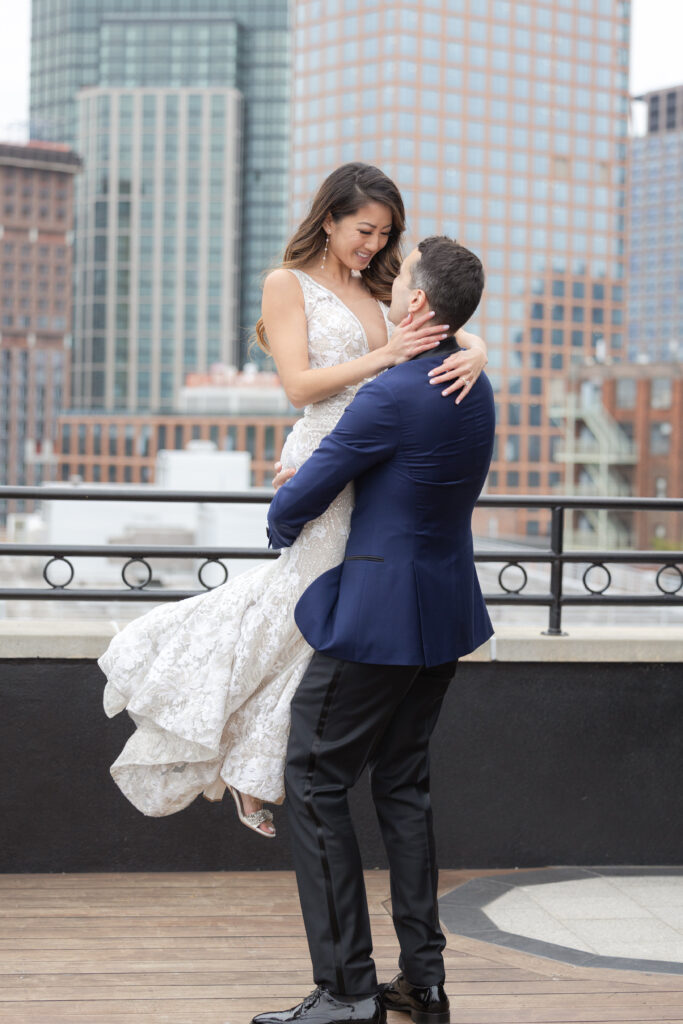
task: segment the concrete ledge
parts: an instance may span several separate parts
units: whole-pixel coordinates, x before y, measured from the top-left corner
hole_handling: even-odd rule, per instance
[[[96,659],[100,657],[117,631],[117,624],[109,620],[45,619],[0,619],[0,659]]]
[[[683,631],[676,626],[660,627],[571,627],[568,635],[559,637],[544,636],[538,629],[520,626],[500,627],[491,640],[462,660],[466,662],[533,662],[648,663],[655,664],[683,662]],[[0,659],[98,659],[120,627],[113,620],[29,619],[0,619]]]
[[[615,626],[598,627],[594,626],[569,627],[567,636],[545,636],[535,629],[519,626],[509,626],[499,629],[490,643],[493,649],[490,660],[508,662],[548,661],[553,662],[621,662],[658,663],[683,662],[683,629],[678,626],[639,627]]]

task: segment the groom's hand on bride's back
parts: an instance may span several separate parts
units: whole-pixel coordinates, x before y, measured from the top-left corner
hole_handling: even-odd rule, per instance
[[[292,478],[296,471],[294,468],[283,469],[282,463],[278,461],[274,465],[276,476],[274,477],[272,482],[274,490],[276,491],[285,483]]]

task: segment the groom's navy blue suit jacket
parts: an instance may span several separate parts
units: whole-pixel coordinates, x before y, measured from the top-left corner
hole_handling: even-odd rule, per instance
[[[490,465],[495,425],[492,389],[486,375],[481,375],[463,402],[456,406],[452,397],[442,398],[440,387],[429,384],[428,370],[439,365],[446,353],[458,347],[448,338],[439,348],[392,368],[361,387],[336,426],[290,481],[277,491],[268,514],[270,547],[283,548],[292,544],[307,521],[317,518],[349,481],[355,480],[355,504],[344,562],[312,582],[297,604],[294,618],[305,639],[314,649],[340,659],[366,663],[434,666],[459,658],[480,646],[493,632],[481,593],[473,559],[471,515]]]

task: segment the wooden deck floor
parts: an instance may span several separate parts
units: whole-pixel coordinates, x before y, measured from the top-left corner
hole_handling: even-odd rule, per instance
[[[0,1023],[24,1024],[246,1024],[255,1012],[292,1006],[313,988],[293,875],[289,873],[222,873],[19,875],[0,875]],[[446,953],[448,986],[454,1024],[559,1024],[563,1022],[647,1022],[654,1024],[683,1021],[683,977],[578,968],[451,935]],[[390,979],[396,971],[397,945],[387,910],[388,880],[386,872],[370,872],[367,881],[380,980]],[[440,876],[443,890],[484,872],[447,872]],[[391,1024],[406,1024],[408,1017],[390,1014]]]

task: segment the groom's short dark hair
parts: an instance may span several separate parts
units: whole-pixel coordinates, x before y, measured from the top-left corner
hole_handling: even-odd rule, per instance
[[[476,255],[453,239],[446,236],[432,236],[421,241],[417,247],[422,257],[412,265],[412,286],[423,290],[434,313],[436,322],[449,324],[450,333],[454,333],[470,319],[479,304],[484,286],[484,272],[482,264]]]

